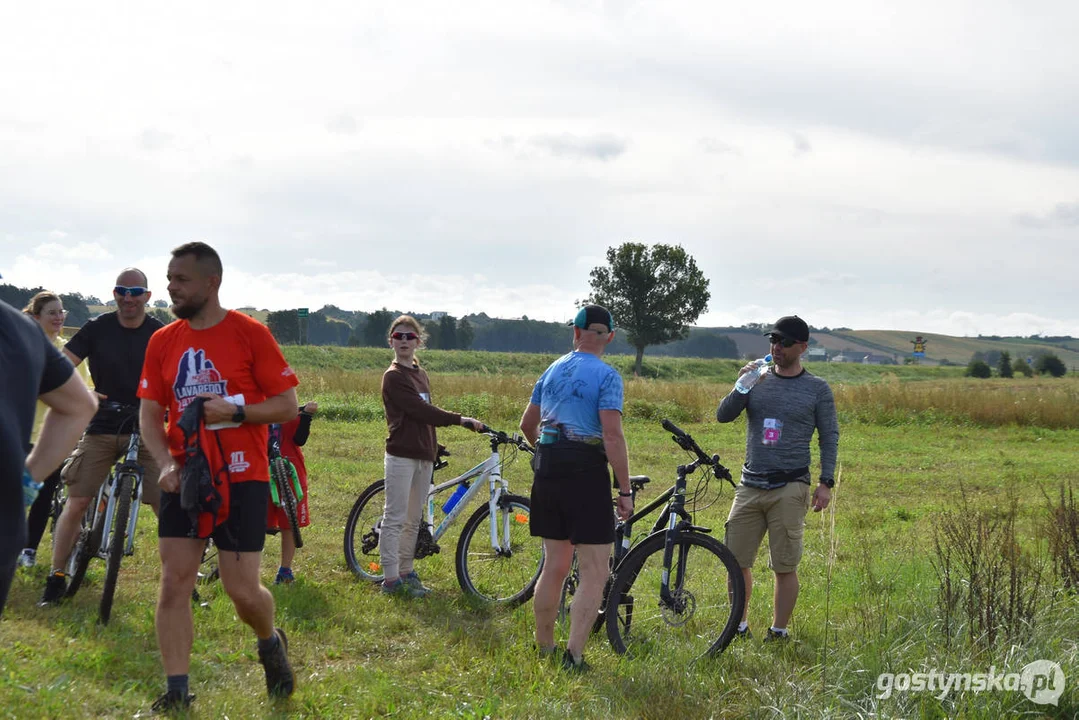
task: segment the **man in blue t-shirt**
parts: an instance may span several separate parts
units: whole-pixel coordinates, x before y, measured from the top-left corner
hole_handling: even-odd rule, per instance
[[[7,304],[0,301],[0,450],[0,613],[5,604],[17,557],[25,542],[25,509],[40,486],[40,482],[56,469],[71,450],[97,405],[96,400],[79,377],[73,373],[71,364],[56,350],[37,324]],[[27,455],[37,402],[39,398],[48,406],[38,441],[31,453]]]
[[[576,350],[556,360],[537,381],[519,427],[537,449],[531,495],[530,534],[543,538],[546,559],[535,590],[536,643],[542,654],[554,653],[554,627],[563,580],[567,576],[576,549],[581,578],[570,609],[571,629],[562,664],[569,670],[583,667],[583,649],[601,604],[615,533],[611,507],[609,462],[619,488],[618,515],[624,520],[632,514],[633,504],[629,476],[627,450],[622,428],[623,385],[619,373],[600,358],[614,336],[612,315],[602,306],[590,305],[580,309],[572,323]]]

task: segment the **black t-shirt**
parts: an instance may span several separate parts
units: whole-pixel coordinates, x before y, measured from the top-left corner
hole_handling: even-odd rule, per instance
[[[38,325],[32,320],[6,303],[0,301],[0,507],[23,513],[21,478],[30,441],[38,396],[56,389],[68,381],[73,371],[71,364],[52,344]],[[0,521],[0,534],[15,531],[15,527]]]
[[[140,327],[132,329],[122,327],[115,312],[109,312],[87,322],[64,346],[67,351],[89,363],[90,373],[96,391],[107,396],[104,402],[118,402],[126,405],[137,406],[139,402],[136,395],[147,345],[152,334],[164,324],[147,314]],[[102,407],[94,417],[86,430],[86,434],[113,434],[121,431],[121,427],[128,418]]]

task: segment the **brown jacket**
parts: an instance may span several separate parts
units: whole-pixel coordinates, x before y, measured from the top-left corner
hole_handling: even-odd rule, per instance
[[[386,452],[392,456],[432,461],[436,459],[437,444],[435,426],[460,425],[461,415],[443,410],[431,404],[429,380],[425,371],[417,365],[410,367],[399,366],[395,360],[383,375],[381,390],[389,432],[386,442]]]

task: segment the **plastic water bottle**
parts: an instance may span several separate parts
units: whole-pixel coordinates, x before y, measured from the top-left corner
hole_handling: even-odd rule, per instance
[[[448,513],[452,511],[469,489],[469,485],[466,483],[461,483],[442,507],[443,513]]]
[[[748,393],[751,389],[768,370],[768,365],[772,360],[772,355],[768,354],[763,358],[755,360],[751,369],[739,377],[735,385],[735,389],[742,394]]]
[[[44,484],[34,481],[28,469],[24,469],[22,476],[22,482],[24,498],[24,505],[27,507],[31,506],[42,488]]]

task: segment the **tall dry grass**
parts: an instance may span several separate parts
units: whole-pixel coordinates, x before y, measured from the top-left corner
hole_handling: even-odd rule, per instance
[[[904,383],[892,377],[878,383],[838,386],[835,390],[837,408],[850,419],[885,425],[897,425],[947,420],[981,426],[999,426],[1010,425],[1055,428],[1079,428],[1079,385],[1076,381],[1047,378],[983,380],[971,379],[957,379],[938,382]]]
[[[1000,380],[951,379],[940,381],[904,382],[894,376],[884,376],[879,382],[832,385],[841,422],[861,422],[888,426],[942,422],[989,427],[1010,425],[1055,428],[1079,428],[1079,381],[1047,378]],[[432,373],[433,398],[441,407],[502,423],[516,421],[527,404],[536,376],[508,373],[478,375]],[[661,380],[629,377],[625,379],[625,413],[627,420],[656,420],[666,417],[678,422],[704,422],[713,418],[717,404],[730,389],[729,384],[712,381]],[[326,399],[328,417],[347,421],[381,418],[380,371],[309,367],[300,370],[302,396]]]

